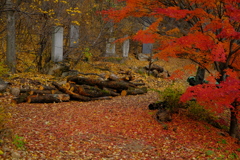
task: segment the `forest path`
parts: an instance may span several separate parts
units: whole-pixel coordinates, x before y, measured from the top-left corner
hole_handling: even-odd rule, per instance
[[[72,102],[49,104],[19,104],[8,108],[12,116],[10,123],[13,129],[14,134],[24,138],[26,142],[25,147],[25,151],[17,151],[22,159],[71,159],[81,159],[85,160],[96,159],[124,159],[128,160],[133,159],[139,160],[140,159],[193,159],[195,156],[201,159],[225,156],[224,154],[240,154],[236,150],[236,146],[233,139],[229,137],[224,137],[219,134],[220,131],[207,124],[191,120],[185,116],[177,115],[173,115],[173,121],[163,125],[159,124],[153,117],[154,112],[148,110],[148,105],[158,99],[159,95],[155,92],[149,91],[147,94],[134,96],[119,97],[115,97],[111,100],[107,100],[86,102]],[[219,144],[218,141],[223,141],[227,144]]]

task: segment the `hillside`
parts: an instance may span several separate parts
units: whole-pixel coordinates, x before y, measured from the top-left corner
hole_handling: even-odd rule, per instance
[[[2,146],[2,158],[37,159],[159,159],[236,159],[240,157],[240,146],[236,144],[236,140],[232,138],[223,130],[217,129],[205,122],[191,119],[182,112],[173,115],[172,121],[164,124],[158,123],[153,117],[155,111],[148,110],[148,105],[161,99],[158,93],[150,90],[147,94],[141,95],[120,96],[115,97],[111,100],[106,100],[86,102],[75,102],[77,101],[48,104],[30,104],[26,103],[14,104],[9,105],[8,111],[11,115],[9,126],[11,126],[14,143],[9,142]],[[169,86],[182,90],[188,85],[185,79],[190,75],[186,71],[183,76],[183,80],[177,79],[170,80],[159,78],[155,78],[141,72],[137,67],[144,67],[148,63],[139,61],[131,57],[122,64],[107,62],[93,62],[94,66],[87,63],[80,63],[77,69],[81,72],[88,73],[101,73],[105,72],[98,68],[107,68],[112,72],[116,73],[120,70],[131,70],[138,79],[143,81],[149,89],[154,89],[162,91]],[[171,75],[175,69],[181,69],[185,71],[182,66],[192,62],[179,59],[171,59],[169,62],[159,61],[156,64],[163,66]],[[55,79],[50,76],[46,76],[30,74],[28,76],[32,76],[39,80],[50,81]]]

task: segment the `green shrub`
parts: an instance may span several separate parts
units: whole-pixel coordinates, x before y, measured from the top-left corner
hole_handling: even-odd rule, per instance
[[[15,137],[13,139],[13,144],[19,149],[25,150],[23,149],[25,149],[25,145],[26,143],[24,139],[24,137],[21,137],[17,135],[15,135]]]
[[[186,103],[184,103],[180,102],[180,98],[183,93],[184,93],[185,89],[181,88],[181,86],[173,84],[165,89],[163,92],[158,91],[159,95],[160,93],[161,101],[164,101],[166,106],[172,114],[173,113],[177,113],[181,107],[182,108],[186,109],[186,115],[196,120],[204,121],[211,124],[216,127],[221,128],[219,124],[216,122],[217,118],[215,117],[213,113],[205,109],[205,108],[194,101],[190,101]]]
[[[207,110],[202,106],[197,103],[195,102],[197,101],[190,101],[185,104],[187,107],[187,115],[192,118],[198,120],[203,121],[207,121],[205,122],[211,123],[215,118],[214,119],[214,114]]]
[[[92,58],[92,53],[90,52],[90,48],[84,48],[84,51],[83,52],[85,61],[90,62],[91,62]]]
[[[162,99],[165,103],[167,106],[167,107],[170,111],[171,112],[176,112],[180,109],[178,108],[184,108],[184,104],[179,101],[181,94],[182,96],[183,91],[180,89],[174,88],[174,86],[171,86],[167,88],[162,92],[160,92]]]

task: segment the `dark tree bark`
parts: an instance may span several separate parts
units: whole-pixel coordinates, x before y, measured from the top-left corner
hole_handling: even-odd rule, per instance
[[[84,96],[79,95],[63,87],[57,83],[56,82],[52,82],[53,85],[60,91],[64,93],[69,94],[71,99],[83,101],[90,101],[91,99],[91,98]]]
[[[204,82],[205,73],[205,69],[199,66],[197,70],[196,76],[194,77],[195,76],[190,76],[187,81],[188,81],[188,83],[192,86],[198,85],[199,84],[203,84]]]
[[[52,82],[53,87],[41,85],[38,89],[19,89],[20,94],[19,97],[14,99],[18,103],[24,102],[35,103],[47,103],[60,102],[64,101],[61,96],[66,94],[70,96],[70,100],[87,101],[107,99],[111,99],[112,97],[117,96],[134,95],[147,93],[147,87],[138,88],[137,85],[144,85],[143,83],[135,84],[121,80],[103,80],[87,78],[72,76],[67,79],[68,83],[61,85],[56,82]],[[65,100],[69,102],[69,99]]]
[[[78,94],[81,95],[89,97],[96,97],[113,96],[117,96],[120,94],[116,94],[118,93],[112,91],[112,90],[105,88],[101,89],[97,87],[93,86],[86,85],[82,85],[70,84],[71,85],[71,89],[69,89],[73,91],[73,92]]]
[[[135,95],[147,93],[147,87],[142,87],[144,88],[129,88],[127,91],[127,95]]]
[[[54,90],[44,90],[30,89],[20,89],[20,93],[29,93],[29,95],[33,95],[40,94],[40,95],[47,94],[61,94],[63,93],[59,91],[55,88]]]
[[[29,95],[29,93],[25,92],[27,93],[24,93],[20,95],[16,98],[15,98],[11,101],[18,104],[19,103],[27,102],[27,99]]]
[[[76,83],[80,85],[86,84],[87,85],[95,86],[96,85],[100,88],[104,88],[104,87],[120,90],[126,90],[131,87],[136,87],[135,85],[124,81],[103,81],[98,79],[94,79],[79,77],[75,77],[75,76],[73,77],[69,77],[67,80],[68,82],[71,81]]]
[[[70,96],[67,94],[49,94],[45,95],[32,95],[27,98],[27,102],[30,103],[53,103],[66,102],[70,100]]]
[[[195,81],[196,84],[195,85],[199,84],[203,84],[204,83],[205,73],[205,69],[201,67],[198,67],[198,69],[196,75],[196,80],[195,78],[196,82]]]
[[[15,41],[16,41],[15,22],[15,11],[13,9],[13,4],[12,0],[6,0],[6,8],[8,9],[7,14],[7,48],[6,59],[6,63],[8,67],[10,70],[10,72],[15,73],[16,71],[16,45]]]
[[[232,137],[237,138],[239,136],[238,133],[239,135],[238,130],[238,123],[237,114],[239,114],[240,112],[240,108],[239,104],[240,106],[239,102],[235,102],[232,104],[234,108],[232,108],[230,109],[231,113],[230,127],[229,132],[229,133]]]
[[[151,71],[156,70],[160,73],[162,73],[164,70],[164,68],[160,66],[155,64],[151,64],[151,66],[145,66],[145,69]]]

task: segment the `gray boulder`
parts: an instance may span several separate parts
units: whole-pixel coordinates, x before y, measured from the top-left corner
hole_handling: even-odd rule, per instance
[[[0,78],[0,92],[5,92],[9,84],[9,83],[4,81],[4,80]]]

